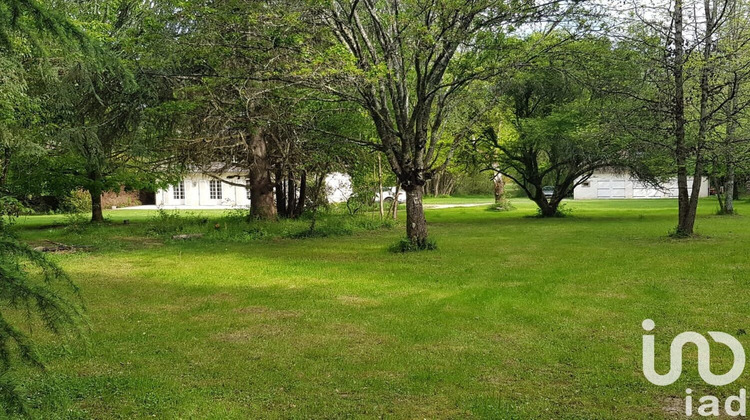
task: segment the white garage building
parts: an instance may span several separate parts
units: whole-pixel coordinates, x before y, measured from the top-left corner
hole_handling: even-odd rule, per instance
[[[596,172],[592,177],[574,189],[574,199],[637,199],[660,198],[678,198],[678,193],[677,178],[671,179],[658,188],[652,186],[644,183],[634,178],[630,174],[624,173],[620,174],[612,172]],[[704,178],[701,184],[700,197],[707,197],[709,194],[709,183],[707,178]],[[692,189],[692,176],[688,181],[688,188]]]
[[[250,195],[248,187],[239,185],[248,185],[248,180],[246,176],[239,173],[224,173],[218,179],[199,173],[193,173],[188,175],[175,185],[170,185],[167,189],[158,190],[155,195],[155,204],[160,207],[170,208],[239,207],[248,207],[250,203]],[[327,198],[330,203],[344,202],[352,195],[351,179],[349,175],[340,173],[332,173],[326,176],[326,192]]]

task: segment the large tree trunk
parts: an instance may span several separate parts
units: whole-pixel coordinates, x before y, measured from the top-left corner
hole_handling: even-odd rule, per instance
[[[409,185],[404,187],[406,194],[406,210],[407,236],[410,241],[419,248],[426,248],[428,235],[426,219],[424,214],[423,201],[424,188],[423,185]]]
[[[276,217],[276,211],[274,197],[274,190],[270,172],[271,167],[268,161],[266,141],[260,128],[250,136],[250,166],[250,174],[249,174],[251,193],[251,217],[267,220],[272,219]]]
[[[498,204],[502,203],[504,199],[505,186],[504,181],[502,178],[502,175],[499,174],[494,177],[494,193],[495,203]]]
[[[91,209],[92,211],[92,215],[91,222],[102,222],[104,221],[102,205],[102,189],[97,184],[89,188],[89,192],[91,197],[92,203]]]
[[[554,217],[558,216],[558,212],[559,202],[553,201],[548,201],[546,198],[542,197],[534,200],[538,207],[540,212],[539,215],[544,218]]]

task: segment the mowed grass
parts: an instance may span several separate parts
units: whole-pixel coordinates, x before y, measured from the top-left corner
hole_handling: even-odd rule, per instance
[[[36,332],[49,368],[46,374],[31,370],[23,380],[29,403],[40,418],[370,418],[668,418],[678,416],[687,386],[698,396],[712,394],[725,397],[750,384],[750,372],[730,386],[715,388],[703,384],[697,373],[694,347],[686,350],[684,376],[673,386],[659,387],[647,383],[641,372],[641,321],[655,319],[659,371],[667,371],[669,342],[681,331],[723,331],[734,335],[750,350],[750,309],[750,218],[713,216],[715,202],[703,201],[697,229],[704,237],[677,241],[666,237],[676,220],[675,200],[569,202],[571,217],[547,220],[532,218],[534,205],[518,199],[515,212],[493,212],[481,207],[427,210],[427,219],[440,250],[408,254],[390,254],[386,248],[404,234],[401,227],[322,238],[294,239],[269,238],[243,242],[209,240],[173,241],[138,235],[150,215],[124,211],[108,212],[113,224],[76,233],[62,227],[44,227],[61,222],[53,217],[29,217],[18,222],[18,235],[34,244],[44,239],[97,246],[93,251],[54,256],[80,286],[90,319],[90,346],[62,346],[53,338]],[[723,374],[731,364],[731,352],[715,343],[712,347],[712,371]],[[738,204],[739,214],[750,214],[750,204]]]

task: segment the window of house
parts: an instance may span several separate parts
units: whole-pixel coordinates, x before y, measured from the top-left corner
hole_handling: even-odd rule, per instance
[[[222,198],[222,185],[221,181],[215,180],[210,180],[209,183],[209,195],[210,199],[219,200],[223,199]]]
[[[185,198],[185,192],[184,181],[180,181],[180,182],[174,185],[173,188],[173,198],[176,200],[184,200]]]

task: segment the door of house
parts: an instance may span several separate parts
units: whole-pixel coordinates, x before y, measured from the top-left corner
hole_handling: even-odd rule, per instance
[[[213,179],[209,181],[209,199],[212,205],[220,205],[224,199],[223,194],[223,183],[218,180]]]
[[[185,185],[184,181],[181,181],[176,184],[172,186],[172,203],[175,205],[185,205],[186,197],[185,189]]]

